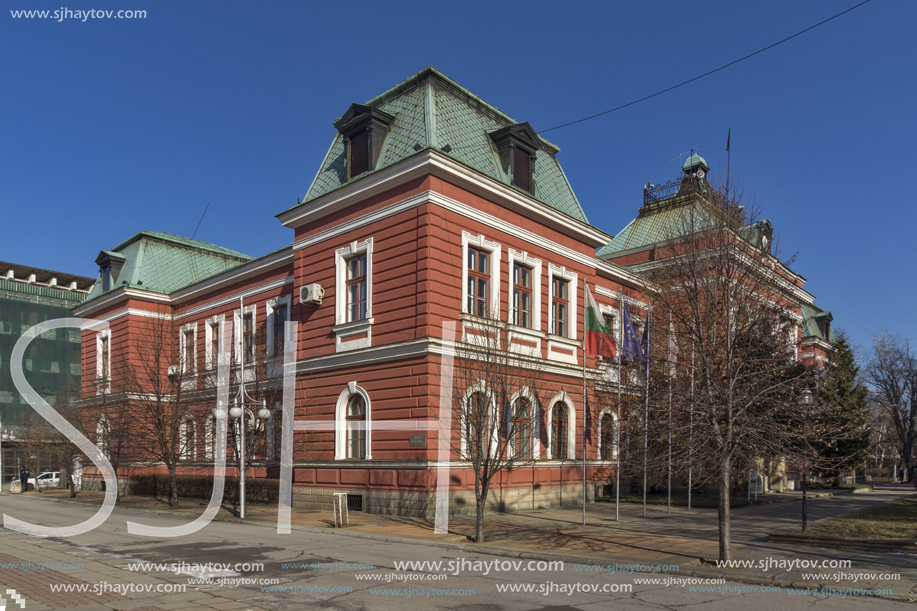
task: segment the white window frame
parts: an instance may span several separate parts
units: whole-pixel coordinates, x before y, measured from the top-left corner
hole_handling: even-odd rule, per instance
[[[338,248],[335,252],[335,324],[331,329],[335,334],[335,352],[341,352],[371,347],[372,343],[371,329],[374,321],[373,314],[373,236],[361,241],[354,241],[344,247]],[[366,253],[366,273],[367,291],[366,318],[355,321],[347,322],[347,296],[346,292],[347,272],[347,262],[351,257]],[[347,338],[364,334],[364,337],[352,339]]]
[[[612,334],[617,351],[621,350],[621,318],[619,309],[599,303],[599,315],[604,318],[605,314],[612,317]],[[620,371],[618,367],[619,358],[598,357],[606,368],[605,373],[606,379],[614,383],[618,382],[620,378]]]
[[[461,262],[462,276],[462,293],[461,310],[464,314],[478,318],[474,313],[468,311],[468,250],[470,246],[490,253],[490,307],[492,311],[487,318],[499,321],[502,317],[501,312],[500,270],[502,249],[500,243],[488,241],[483,234],[474,235],[466,231],[462,231],[462,258]]]
[[[209,371],[216,371],[218,363],[218,355],[213,354],[212,346],[213,334],[215,330],[222,336],[225,322],[224,315],[220,314],[212,317],[207,320],[205,326],[205,368]]]
[[[270,416],[266,422],[265,427],[266,450],[265,454],[267,462],[272,462],[276,461],[277,452],[276,425],[278,415],[282,417],[282,401],[276,401],[272,409],[271,408]]]
[[[508,248],[508,313],[507,317],[508,325],[507,339],[509,351],[540,357],[542,353],[542,341],[546,335],[542,332],[542,277],[543,265],[541,260],[530,256],[527,252]],[[516,266],[523,266],[530,269],[532,280],[532,295],[531,328],[524,327],[513,324],[514,313],[513,298],[513,276]]]
[[[510,401],[510,418],[507,422],[507,427],[506,434],[509,436],[512,420],[515,416],[515,403],[517,399],[522,398],[528,400],[531,409],[530,420],[530,458],[525,460],[538,460],[541,452],[541,430],[540,426],[541,422],[541,407],[534,393],[528,386],[522,388],[511,396]],[[508,450],[509,456],[515,456],[515,447],[514,443],[510,443]]]
[[[110,392],[112,374],[111,365],[111,356],[112,348],[111,333],[110,328],[99,332],[96,336],[96,364],[97,394],[100,395]],[[102,355],[102,344],[104,339],[107,343],[108,349],[106,354],[107,362],[103,368]],[[108,377],[103,377],[103,371],[108,371]]]
[[[237,308],[234,312],[234,334],[235,356],[234,360],[236,365],[240,365],[242,356],[243,338],[242,312]],[[257,309],[256,304],[253,304],[244,306],[244,314],[252,313],[252,319],[253,347],[253,352],[256,352],[257,320]],[[245,363],[250,366],[250,360]]]
[[[108,456],[110,451],[110,426],[106,415],[102,414],[97,424],[96,431],[96,446],[104,455]]]
[[[466,435],[468,402],[471,397],[476,393],[480,393],[484,395],[490,417],[495,424],[492,428],[492,438],[489,445],[491,449],[491,456],[495,456],[499,448],[499,436],[501,427],[498,420],[499,416],[496,406],[494,395],[489,390],[483,380],[478,380],[467,389],[462,400],[460,439],[460,452],[462,460],[470,460],[467,450],[467,433]]]
[[[615,408],[608,406],[602,410],[598,417],[598,429],[597,452],[596,456],[597,460],[606,462],[617,461],[620,444],[620,428],[617,414]],[[614,445],[611,459],[602,459],[602,442],[603,438],[602,421],[606,414],[610,414],[613,424]]]
[[[197,375],[197,323],[195,322],[181,326],[179,332],[179,359],[181,366],[181,371],[184,375],[189,376]],[[185,359],[187,338],[186,337],[188,331],[193,332],[192,360],[189,366]]]
[[[576,447],[576,409],[573,402],[564,390],[552,398],[547,404],[546,425],[548,433],[548,459],[555,460],[562,460],[555,455],[555,441],[553,437],[553,409],[556,403],[560,402],[566,406],[567,420],[567,456],[562,459],[569,460],[575,459]]]
[[[210,461],[215,460],[215,450],[216,420],[215,416],[211,413],[210,413],[205,421],[205,460]]]
[[[287,321],[291,320],[291,295],[287,294],[267,301],[266,306],[267,333],[266,346],[268,358],[273,358],[282,357],[282,354],[275,354],[274,343],[275,312],[278,305],[285,305],[288,317]]]
[[[351,381],[338,397],[335,410],[335,460],[359,461],[360,460],[371,460],[371,435],[372,431],[371,420],[371,402],[368,393],[354,381]],[[363,399],[366,411],[365,424],[365,441],[366,447],[365,458],[347,458],[347,425],[346,414],[349,401],[353,395],[358,395]]]
[[[578,339],[578,273],[568,270],[563,266],[559,266],[549,263],[547,275],[548,297],[548,357],[555,360],[572,364],[579,364],[578,354],[581,343]],[[552,316],[554,293],[553,280],[555,276],[568,282],[568,305],[567,336],[556,335],[550,332],[555,326]]]
[[[179,429],[179,453],[180,451],[179,460],[186,461],[195,461],[197,456],[197,424],[191,413],[186,413],[182,418]]]

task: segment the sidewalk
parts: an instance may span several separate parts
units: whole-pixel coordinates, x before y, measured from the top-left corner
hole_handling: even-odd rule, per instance
[[[640,565],[644,571],[661,566],[664,573],[710,578],[719,576],[731,581],[799,587],[825,587],[893,590],[891,598],[917,601],[917,557],[873,554],[767,543],[767,533],[777,530],[794,530],[800,527],[801,493],[793,492],[759,496],[769,504],[738,508],[732,511],[733,558],[754,563],[744,568],[716,568],[709,560],[719,557],[716,509],[694,509],[689,513],[685,507],[648,506],[645,519],[642,504],[620,504],[620,522],[615,520],[615,503],[598,503],[588,506],[586,525],[582,525],[582,508],[545,509],[512,514],[488,514],[485,519],[487,542],[480,545],[469,540],[475,530],[474,517],[450,517],[448,534],[434,534],[432,520],[350,513],[350,528],[334,529],[331,513],[293,509],[291,521],[294,531],[320,529],[343,536],[417,543],[501,556],[564,560],[569,563],[607,568],[616,565]],[[856,494],[809,493],[809,524],[913,494],[912,488],[899,485],[884,485],[871,492]],[[125,497],[118,507],[146,512],[200,514],[207,505],[204,501],[184,499],[177,509],[150,498]],[[276,506],[248,505],[246,521],[274,529],[277,516]],[[43,492],[40,497],[50,502],[101,503],[102,493],[81,492],[76,499],[69,499],[66,489]],[[225,506],[215,519],[222,521],[240,521]],[[801,561],[827,563],[824,568],[798,568]],[[849,567],[828,568],[839,561],[850,561]]]

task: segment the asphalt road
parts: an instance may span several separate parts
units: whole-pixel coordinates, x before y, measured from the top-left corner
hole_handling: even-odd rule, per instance
[[[759,609],[877,609],[915,608],[911,604],[835,592],[800,595],[783,588],[771,592],[753,591],[764,587],[737,583],[672,585],[673,575],[582,570],[568,563],[561,569],[507,557],[463,552],[439,546],[368,539],[346,531],[294,530],[293,535],[278,535],[271,526],[214,521],[198,533],[178,539],[153,539],[128,534],[125,519],[155,526],[175,526],[187,520],[184,516],[117,510],[105,524],[94,531],[66,540],[40,539],[5,529],[0,532],[6,554],[26,561],[34,549],[58,556],[63,552],[77,563],[82,559],[100,562],[107,580],[124,583],[166,582],[189,585],[189,589],[238,601],[238,608],[293,609],[388,610],[443,609],[500,611],[522,609],[562,611],[577,609],[715,609],[752,611]],[[70,525],[87,519],[95,509],[83,505],[4,495],[0,501],[3,513],[46,526]],[[404,561],[444,563],[441,567],[410,570],[395,565]],[[264,567],[234,567],[230,570],[214,570],[214,565],[257,563]],[[129,571],[128,565],[145,562],[179,566],[137,568]],[[32,572],[35,579],[46,579],[50,573]],[[662,580],[656,584],[636,583],[646,578]],[[189,582],[210,577],[211,584]],[[90,582],[94,577],[81,572],[80,578]],[[714,591],[691,591],[699,586]],[[254,583],[236,583],[243,578]]]

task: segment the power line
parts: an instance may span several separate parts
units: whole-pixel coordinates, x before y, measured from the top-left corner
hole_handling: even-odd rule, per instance
[[[628,107],[655,97],[696,81],[755,56],[812,30],[872,1],[865,0],[858,4],[779,41],[771,44],[754,52],[695,77],[652,94],[602,112],[580,119],[539,131],[540,134],[590,120]]]

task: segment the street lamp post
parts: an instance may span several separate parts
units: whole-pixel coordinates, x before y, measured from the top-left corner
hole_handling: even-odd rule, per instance
[[[800,403],[802,404],[804,413],[804,425],[802,447],[803,455],[802,492],[802,531],[805,532],[807,528],[807,457],[808,453],[807,432],[807,418],[808,408],[814,401],[814,396],[811,390],[807,386],[800,397]]]
[[[234,400],[234,405],[229,411],[229,417],[239,420],[239,446],[238,455],[240,512],[238,516],[244,520],[246,500],[245,485],[247,468],[245,462],[245,415],[247,405],[260,405],[261,409],[257,413],[257,418],[265,422],[270,416],[270,412],[266,407],[266,400],[262,399],[260,403],[250,396],[245,387],[245,361],[248,348],[245,344],[244,328],[245,314],[243,298],[240,296],[240,321],[243,326],[240,349],[240,376],[239,391]]]

